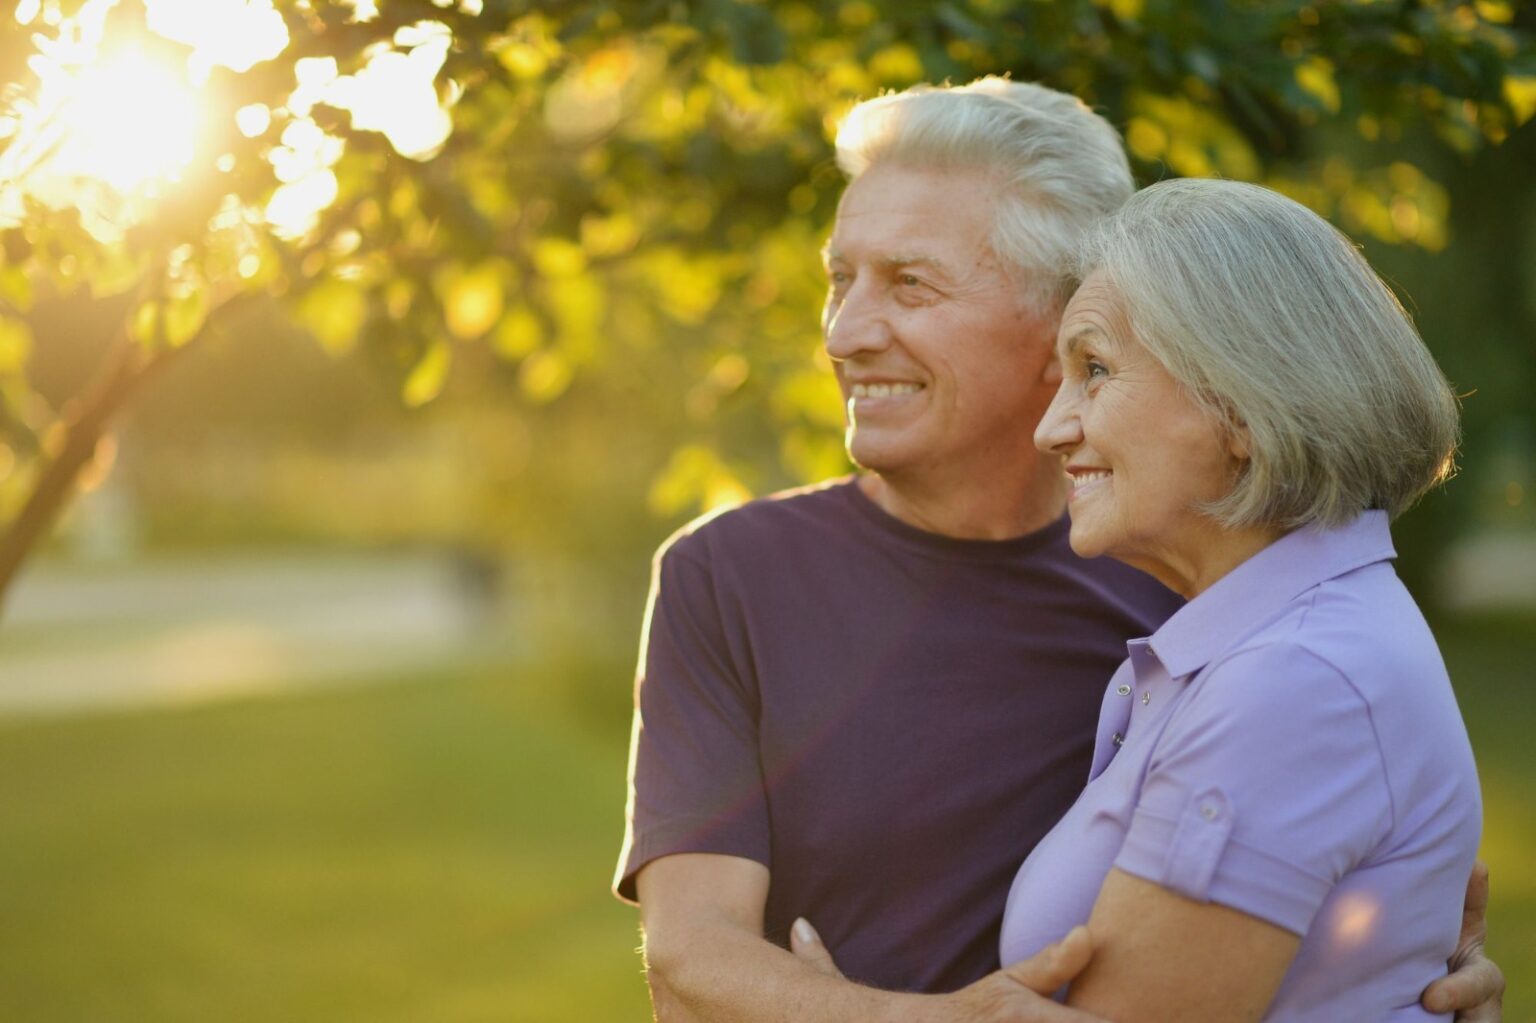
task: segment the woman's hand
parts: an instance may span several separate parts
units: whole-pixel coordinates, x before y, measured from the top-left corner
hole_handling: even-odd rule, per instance
[[[1079,925],[1058,942],[1033,957],[1000,970],[953,994],[931,996],[920,1019],[925,1023],[955,1023],[981,1021],[992,1023],[1104,1023],[1097,1017],[1058,1004],[1050,996],[1082,972],[1092,957],[1092,944],[1087,928]],[[806,964],[830,976],[844,977],[811,924],[801,917],[791,928],[791,951]]]

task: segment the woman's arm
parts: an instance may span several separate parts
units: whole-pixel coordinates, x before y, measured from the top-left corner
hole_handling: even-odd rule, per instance
[[[1197,902],[1115,868],[1107,877],[1092,911],[1089,928],[1095,939],[1094,956],[1085,972],[1071,986],[1067,1003],[1114,1021],[1143,1023],[1259,1020],[1267,1009],[1300,945],[1299,936],[1251,915],[1213,903]]]

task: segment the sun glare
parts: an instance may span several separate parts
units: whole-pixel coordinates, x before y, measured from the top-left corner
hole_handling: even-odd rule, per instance
[[[374,47],[360,70],[341,76],[333,57],[295,60],[294,87],[282,102],[249,104],[228,112],[207,109],[202,88],[217,66],[239,73],[279,56],[289,44],[287,25],[270,0],[144,0],[145,26],[155,35],[190,47],[184,58],[164,56],[161,48],[134,49],[127,39],[108,39],[108,17],[119,0],[85,0],[67,17],[59,0],[24,0],[13,9],[16,22],[40,29],[29,65],[37,85],[0,113],[0,223],[20,222],[30,200],[55,209],[76,207],[88,229],[100,239],[120,238],[125,227],[149,214],[154,201],[182,178],[206,142],[201,130],[215,118],[229,116],[245,138],[262,138],[276,121],[285,125],[280,141],[266,153],[279,184],[263,214],[281,236],[304,235],[337,196],[336,164],[345,146],[342,140],[321,130],[309,114],[319,102],[349,112],[353,130],[381,132],[402,156],[427,160],[441,149],[453,131],[449,110],[459,94],[455,82],[437,83],[452,41],[447,26],[430,20],[399,28],[390,43]],[[477,13],[481,4],[472,0],[432,0],[436,5]],[[357,22],[377,15],[372,2],[349,0]],[[216,166],[227,169],[228,154],[204,153]]]
[[[201,109],[185,77],[136,53],[126,53],[100,66],[83,69],[78,77],[76,94],[59,109],[59,124],[65,138],[54,159],[54,171],[65,176],[97,178],[126,194],[150,183],[173,179],[193,158]]]

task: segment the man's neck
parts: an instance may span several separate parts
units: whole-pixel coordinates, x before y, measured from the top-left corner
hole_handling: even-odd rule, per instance
[[[914,474],[865,474],[858,479],[863,493],[890,515],[920,530],[957,539],[1004,540],[1027,535],[1055,522],[1066,508],[1067,480],[1055,456],[1041,456],[1015,472],[982,482],[939,480]]]

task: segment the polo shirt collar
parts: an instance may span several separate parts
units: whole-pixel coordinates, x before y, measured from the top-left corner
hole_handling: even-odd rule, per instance
[[[1274,618],[1284,607],[1307,590],[1362,567],[1395,557],[1386,511],[1374,510],[1365,512],[1345,526],[1331,530],[1308,525],[1283,536],[1228,573],[1174,614],[1149,639],[1149,645],[1171,678],[1185,677],[1203,668],[1234,643]]]

